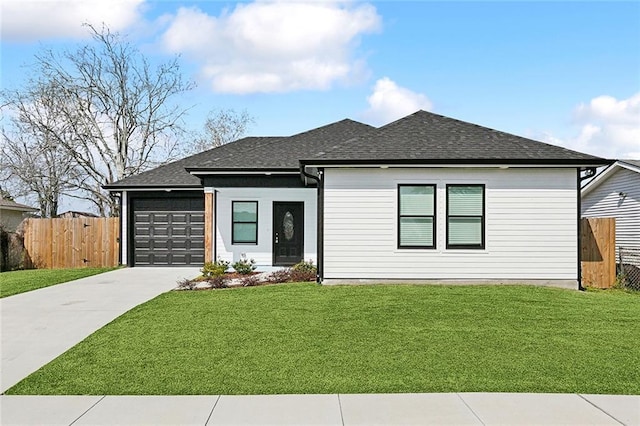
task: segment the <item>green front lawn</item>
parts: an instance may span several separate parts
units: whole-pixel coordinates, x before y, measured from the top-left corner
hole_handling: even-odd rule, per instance
[[[43,269],[12,271],[0,273],[0,297],[5,297],[62,283],[109,271],[116,268],[79,268],[77,269]]]
[[[410,392],[544,392],[640,394],[640,343],[640,295],[618,291],[588,292],[532,287],[492,286],[346,286],[324,287],[313,284],[294,284],[212,291],[170,292],[129,311],[11,389],[8,394],[256,394]]]

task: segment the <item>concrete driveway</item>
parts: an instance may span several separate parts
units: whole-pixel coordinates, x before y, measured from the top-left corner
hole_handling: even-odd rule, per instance
[[[175,287],[178,279],[185,278],[193,278],[199,274],[198,268],[125,268],[21,294],[0,299],[1,333],[1,359],[0,392],[4,392],[9,388],[116,318],[134,307],[151,299]]]

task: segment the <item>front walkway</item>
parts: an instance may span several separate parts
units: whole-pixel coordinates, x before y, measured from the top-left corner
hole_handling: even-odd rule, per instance
[[[361,394],[230,396],[0,396],[0,424],[5,425],[145,425],[377,425],[630,425],[640,425],[640,396],[582,395],[570,394],[444,393],[440,394]]]
[[[97,330],[132,308],[154,297],[175,287],[178,279],[196,277],[199,273],[198,268],[125,268],[0,299],[1,330],[1,359],[0,392],[3,392],[24,378],[78,343]]]

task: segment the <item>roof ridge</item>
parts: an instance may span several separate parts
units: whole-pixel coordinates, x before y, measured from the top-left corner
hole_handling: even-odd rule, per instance
[[[308,130],[298,133],[294,134],[288,137],[291,138],[296,137],[311,133],[314,133],[322,129],[325,129],[338,124],[345,123],[352,123],[360,125],[368,126],[369,127],[374,127],[364,123],[360,122],[347,118],[334,122],[330,123]]]

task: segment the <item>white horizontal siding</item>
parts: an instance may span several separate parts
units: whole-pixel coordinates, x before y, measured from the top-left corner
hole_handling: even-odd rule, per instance
[[[326,169],[324,199],[324,278],[331,279],[508,279],[577,280],[577,197],[576,169],[373,169]],[[454,183],[486,184],[486,250],[446,250],[446,185]],[[397,184],[436,184],[436,250],[397,249]]]
[[[304,259],[317,263],[317,238],[317,193],[315,189],[295,188],[218,188],[216,206],[216,241],[217,257],[232,262],[239,260],[243,254],[255,260],[259,271],[268,271],[272,269],[273,257],[272,251],[273,241],[273,202],[304,202]],[[258,201],[258,244],[232,244],[232,233],[231,229],[232,217],[231,213],[232,201]]]
[[[620,168],[603,182],[582,197],[582,217],[616,217],[616,247],[640,249],[640,174],[625,168]],[[626,193],[626,197],[619,197],[620,192]]]

